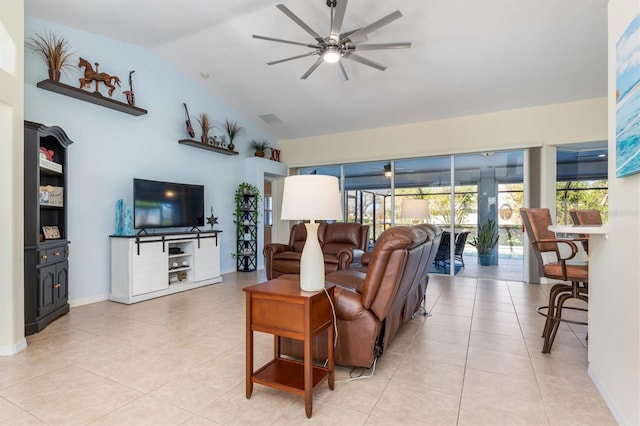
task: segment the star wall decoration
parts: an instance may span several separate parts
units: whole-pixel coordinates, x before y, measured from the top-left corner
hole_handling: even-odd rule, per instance
[[[210,224],[212,229],[213,229],[215,224],[218,224],[218,217],[215,217],[213,214],[213,207],[211,207],[211,216],[207,218],[207,224]]]

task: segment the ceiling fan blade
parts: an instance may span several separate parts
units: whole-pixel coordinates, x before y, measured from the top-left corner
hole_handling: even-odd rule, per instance
[[[314,51],[291,57],[286,58],[279,60],[268,62],[267,65],[272,65],[277,64],[288,61],[298,59],[316,54],[316,53],[317,52]]]
[[[318,48],[318,46],[316,45],[311,45],[311,44],[292,41],[263,36],[257,35],[253,35],[252,38],[270,41],[284,43],[314,48]]]
[[[349,37],[352,43],[358,43],[363,41],[362,37],[392,22],[398,19],[404,15],[398,10],[396,11],[352,33]]]
[[[276,7],[280,10],[295,22],[316,40],[321,43],[325,42],[322,36],[321,36],[305,23],[298,17],[292,11],[282,4],[278,4]]]
[[[332,13],[331,33],[330,38],[333,42],[338,42],[340,38],[340,33],[342,26],[347,5],[348,0],[337,0],[337,4],[335,8],[331,8],[333,13],[335,10],[335,14]]]
[[[371,67],[377,69],[381,71],[383,71],[387,68],[386,66],[374,61],[356,54],[349,52],[343,56],[343,58],[347,58],[354,61]]]
[[[349,78],[343,65],[341,61],[339,61],[336,68],[339,76],[342,81],[347,81],[350,79]]]
[[[366,44],[348,45],[347,48],[356,51],[376,50],[393,49],[399,49],[410,48],[413,44],[410,42],[400,42],[396,43],[388,43]]]
[[[323,59],[321,56],[300,78],[301,79],[305,79],[321,65],[323,61]]]

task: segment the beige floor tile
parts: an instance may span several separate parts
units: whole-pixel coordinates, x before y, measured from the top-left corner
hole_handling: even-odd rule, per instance
[[[246,391],[245,382],[244,381],[228,388],[225,394],[196,412],[201,416],[216,423],[225,424],[260,425],[271,424],[276,421],[283,411],[292,405],[300,397],[283,391],[260,385],[254,384],[253,391],[250,399],[246,399]]]
[[[518,318],[514,312],[503,312],[495,310],[489,310],[485,309],[475,308],[473,312],[473,318],[476,319],[499,322],[506,324],[514,325],[518,325]]]
[[[427,324],[425,325],[416,337],[416,340],[428,340],[436,342],[455,344],[463,346],[468,345],[469,337],[469,329],[454,329]]]
[[[464,387],[460,409],[460,415],[459,424],[481,424],[485,425],[500,424],[516,424],[525,425],[548,424],[545,409],[534,377],[515,377],[467,368],[464,380]]]
[[[9,418],[5,420],[0,420],[0,425],[5,426],[43,426],[47,424],[32,415],[26,412],[24,412],[16,416]]]
[[[369,415],[359,411],[351,410],[338,406],[314,399],[312,409],[312,417],[309,419],[306,417],[303,398],[298,398],[293,404],[282,411],[280,417],[278,417],[274,423],[276,425],[346,425],[353,426],[364,425]],[[241,423],[230,423],[239,425]]]
[[[217,426],[222,424],[218,423],[198,415],[194,415],[185,422],[180,425],[183,426]]]
[[[506,323],[498,321],[482,320],[483,319],[473,318],[471,325],[471,330],[503,335],[515,337],[522,337],[522,332],[520,326],[517,324],[510,323]]]
[[[152,391],[148,395],[176,406],[192,412],[198,412],[205,407],[228,392],[232,388],[245,381],[239,377],[225,378],[213,378],[202,374],[200,370],[194,368],[194,370],[180,376],[174,380]]]
[[[412,425],[456,425],[459,397],[427,388],[412,385],[391,380],[371,414],[376,417]]]
[[[430,360],[426,360],[419,358],[414,358],[407,356],[398,368],[392,379],[393,382],[399,382],[431,389],[458,396],[461,394],[464,374],[464,369],[463,367]]]
[[[473,306],[464,306],[450,305],[443,303],[438,302],[434,307],[432,313],[435,314],[441,314],[454,315],[466,317],[471,317],[473,312]]]
[[[511,313],[515,313],[515,310],[513,304],[509,302],[497,302],[481,300],[476,300],[474,306],[477,309],[488,310],[502,312]]]
[[[5,421],[8,419],[15,417],[24,413],[24,410],[15,405],[4,398],[0,398],[0,422]]]
[[[376,416],[370,415],[372,416],[369,416],[365,424],[365,426],[405,426],[408,424],[401,422],[390,419],[384,419]]]
[[[390,380],[377,378],[375,374],[371,377],[363,378],[335,383],[334,390],[330,390],[328,386],[322,385],[314,395],[314,399],[316,399],[351,410],[360,411],[369,415]]]
[[[470,347],[495,351],[519,355],[526,356],[528,355],[527,348],[523,338],[483,332],[477,331],[472,331],[469,344]]]
[[[513,377],[520,377],[529,378],[533,377],[533,370],[528,356],[517,355],[506,353],[470,347],[467,362],[467,369],[481,370],[487,372],[497,373]]]
[[[469,317],[464,317],[439,313],[434,313],[426,319],[423,327],[434,326],[453,329],[459,331],[464,331],[468,332],[471,326],[472,319]]]
[[[194,414],[177,407],[149,396],[144,396],[114,411],[92,423],[92,425],[101,426],[111,425],[116,426],[134,426],[177,425],[184,423],[191,418]]]
[[[408,349],[407,354],[415,358],[419,358],[425,361],[431,360],[460,366],[464,366],[466,362],[467,352],[467,347],[462,345],[445,343],[424,339],[416,339],[410,348]]]

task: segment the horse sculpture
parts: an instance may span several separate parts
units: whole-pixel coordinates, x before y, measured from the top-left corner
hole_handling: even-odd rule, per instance
[[[84,78],[79,78],[80,88],[85,88],[90,87],[91,82],[95,80],[95,92],[99,94],[99,83],[101,82],[109,87],[108,94],[111,97],[115,87],[114,83],[120,87],[120,79],[116,76],[112,76],[103,72],[98,72],[99,63],[95,63],[96,68],[95,72],[91,64],[86,59],[80,58],[78,67],[85,67]]]

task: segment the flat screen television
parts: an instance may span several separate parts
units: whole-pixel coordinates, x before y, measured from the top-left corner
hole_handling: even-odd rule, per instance
[[[200,185],[164,182],[134,178],[133,183],[134,213],[134,225],[135,229],[159,228],[196,227],[204,225],[204,186]]]

